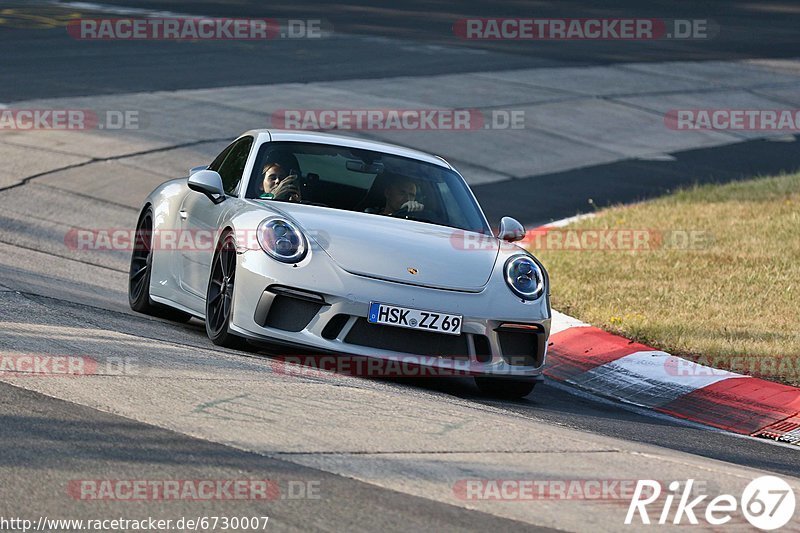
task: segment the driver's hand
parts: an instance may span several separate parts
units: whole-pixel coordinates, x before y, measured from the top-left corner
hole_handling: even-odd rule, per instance
[[[271,192],[273,193],[276,200],[280,200],[294,202],[301,202],[301,196],[297,176],[291,175],[283,179]]]
[[[409,213],[421,211],[424,209],[424,205],[422,203],[412,200],[405,203],[401,206],[401,210],[407,210]]]

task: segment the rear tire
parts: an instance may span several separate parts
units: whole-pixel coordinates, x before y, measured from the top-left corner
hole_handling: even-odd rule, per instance
[[[482,377],[475,377],[475,382],[480,391],[486,395],[502,399],[520,399],[526,397],[535,389],[536,381],[526,381],[510,379]]]
[[[228,331],[232,314],[236,266],[236,254],[235,241],[231,233],[226,233],[221,239],[214,256],[206,298],[206,314],[205,322],[207,335],[215,345],[236,349],[242,349],[246,347],[246,340]]]
[[[139,217],[136,228],[134,243],[129,271],[129,285],[128,289],[129,303],[132,310],[145,314],[159,317],[178,322],[187,322],[192,316],[187,313],[154,303],[150,297],[149,291],[152,267],[153,252],[152,248],[153,236],[153,215],[152,208],[148,207]]]

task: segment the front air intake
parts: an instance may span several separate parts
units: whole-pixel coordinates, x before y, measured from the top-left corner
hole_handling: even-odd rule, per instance
[[[306,328],[310,322],[319,312],[325,304],[324,298],[317,294],[293,288],[280,286],[271,286],[263,293],[256,310],[256,322],[263,326],[291,332],[299,332]]]
[[[496,329],[503,358],[510,366],[529,366],[536,367],[541,366],[545,349],[546,338],[543,330],[540,326],[523,324],[504,324]]]

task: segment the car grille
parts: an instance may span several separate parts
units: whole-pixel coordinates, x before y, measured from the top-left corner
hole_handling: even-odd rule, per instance
[[[410,354],[443,357],[468,360],[469,356],[466,334],[456,335],[442,334],[367,323],[366,318],[358,318],[346,336],[345,342],[356,345]]]

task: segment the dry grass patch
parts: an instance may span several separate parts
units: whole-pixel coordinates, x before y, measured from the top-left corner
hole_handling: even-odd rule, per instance
[[[548,268],[552,281],[553,307],[597,326],[669,352],[717,367],[800,385],[800,173],[720,185],[695,186],[662,198],[634,205],[614,207],[568,226],[565,230],[647,230],[654,249],[604,251],[532,249]],[[695,236],[694,245],[683,246],[686,236]],[[673,246],[657,245],[660,234]]]

